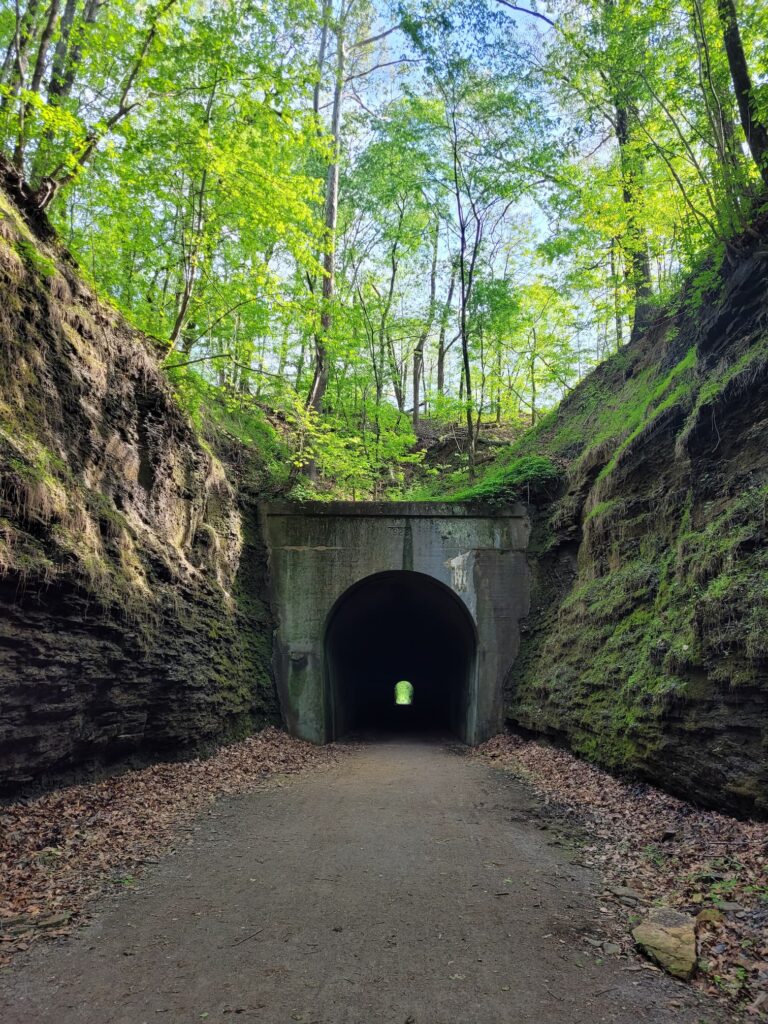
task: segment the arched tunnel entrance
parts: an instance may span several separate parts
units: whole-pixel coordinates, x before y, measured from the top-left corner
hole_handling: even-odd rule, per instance
[[[476,631],[467,607],[446,585],[425,574],[403,570],[375,574],[350,587],[337,601],[328,618],[324,641],[325,671],[329,714],[328,731],[335,739],[362,730],[428,731],[451,732],[466,742],[472,735],[475,693]],[[407,680],[413,687],[411,703],[396,703],[395,684]]]

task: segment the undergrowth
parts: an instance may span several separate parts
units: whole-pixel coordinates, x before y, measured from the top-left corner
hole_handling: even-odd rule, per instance
[[[517,499],[529,501],[553,495],[557,482],[562,478],[563,469],[546,456],[534,455],[524,455],[516,458],[507,455],[500,458],[476,483],[447,495],[445,500],[462,501],[482,501],[490,504],[501,503]]]

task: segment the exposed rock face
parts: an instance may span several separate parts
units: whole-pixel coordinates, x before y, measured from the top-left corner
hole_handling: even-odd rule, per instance
[[[38,244],[4,196],[0,198],[0,710],[0,788],[5,790],[82,763],[116,759],[137,752],[170,751],[244,732],[255,723],[277,719],[277,704],[269,669],[271,624],[266,595],[266,559],[256,524],[255,506],[239,503],[220,463],[199,441],[169,391],[149,342],[97,299],[59,254]]]
[[[683,979],[689,979],[695,971],[697,959],[695,927],[694,919],[683,913],[667,908],[654,908],[641,923],[632,930],[633,937],[640,948],[652,959],[671,975]]]
[[[632,772],[686,797],[743,814],[768,814],[768,252],[764,241],[755,238],[715,293],[696,303],[690,295],[675,314],[661,317],[640,339],[596,370],[528,440],[523,451],[545,454],[566,466],[567,482],[558,500],[539,509],[532,543],[533,609],[517,663],[507,683],[507,715],[515,724],[565,740],[573,749],[610,768]]]

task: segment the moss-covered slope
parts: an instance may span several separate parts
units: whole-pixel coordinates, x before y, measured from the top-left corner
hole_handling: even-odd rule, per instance
[[[496,472],[502,482],[524,459],[543,458],[562,469],[562,484],[555,500],[538,499],[532,548],[533,608],[520,657],[508,681],[505,706],[511,722],[564,739],[571,747],[603,765],[632,772],[696,800],[746,813],[768,813],[768,292],[768,246],[755,238],[717,290],[696,304],[684,299],[678,310],[663,316],[635,343],[601,366],[551,415],[509,452]]]
[[[173,399],[150,343],[92,294],[60,251],[35,239],[14,206],[0,194],[0,678],[0,788],[7,789],[83,763],[117,759],[129,754],[176,750],[242,732],[278,714],[269,668],[271,624],[267,603],[266,561],[252,501],[236,494],[220,462],[198,438]]]

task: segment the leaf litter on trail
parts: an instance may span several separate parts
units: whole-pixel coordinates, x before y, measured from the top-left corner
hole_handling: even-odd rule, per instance
[[[110,885],[130,887],[143,864],[155,862],[184,833],[189,833],[191,820],[220,796],[249,792],[272,777],[327,767],[340,759],[345,748],[338,745],[320,747],[294,738],[271,726],[254,736],[220,749],[210,758],[158,764],[117,775],[93,783],[69,786],[40,796],[0,806],[0,966],[8,965],[14,953],[24,951],[42,936],[59,937],[68,934],[90,900]]]
[[[633,947],[628,930],[648,905],[662,904],[697,916],[698,973],[693,984],[738,1006],[756,1021],[768,1021],[768,823],[739,820],[714,811],[700,809],[644,783],[624,782],[567,752],[545,744],[509,735],[498,735],[478,747],[474,753],[518,774],[532,785],[553,813],[574,823],[589,836],[584,846],[584,863],[601,871],[606,881],[606,898],[626,914],[625,950]]]

